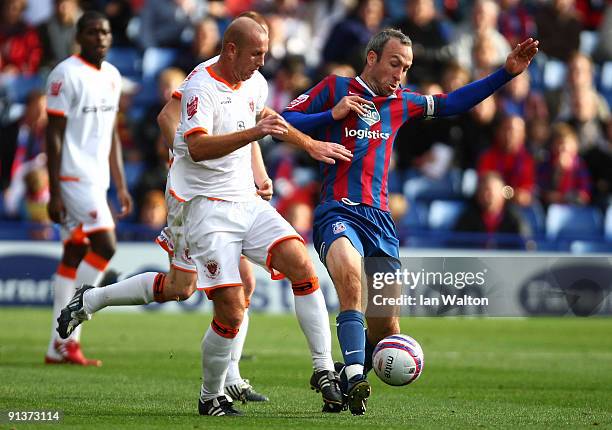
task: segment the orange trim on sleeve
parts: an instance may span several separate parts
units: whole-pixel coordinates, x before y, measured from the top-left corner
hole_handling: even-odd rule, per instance
[[[286,240],[295,239],[299,240],[301,243],[305,244],[304,240],[301,236],[297,235],[290,235],[288,236],[282,237],[273,242],[268,249],[268,254],[266,260],[266,266],[269,270],[271,275],[271,280],[280,280],[285,278],[285,275],[277,271],[271,267],[272,249]]]
[[[56,273],[61,276],[65,278],[72,279],[76,279],[77,269],[78,268],[71,267],[66,265],[62,263],[59,264],[59,265]]]
[[[212,295],[214,291],[221,288],[236,287],[242,286],[242,284],[240,283],[231,283],[229,284],[225,284],[217,285],[210,287],[206,287],[202,288],[198,287],[198,290],[203,290],[208,298],[208,299],[212,300]]]
[[[203,127],[196,127],[194,128],[193,128],[184,133],[183,136],[185,138],[192,134],[197,133],[201,133],[208,134],[208,131]]]
[[[190,270],[179,266],[173,263],[170,266],[176,270],[187,273],[190,273],[197,274],[197,270]]]
[[[207,72],[209,73],[212,78],[226,85],[226,86],[232,90],[238,90],[241,86],[241,82],[235,85],[230,84],[229,82],[214,72],[214,71],[211,64],[211,66],[206,67]]]
[[[180,91],[175,90],[172,94],[172,98],[174,98],[178,100],[181,100],[182,98],[182,93],[178,92]]]
[[[174,190],[173,189],[169,189],[169,194],[173,196],[176,200],[182,203],[186,202],[186,200],[178,196]]]
[[[77,182],[81,180],[77,177],[69,176],[59,176],[59,180],[65,182]]]
[[[47,114],[53,116],[66,117],[66,115],[64,111],[48,108],[46,110]]]
[[[86,262],[93,267],[102,272],[106,269],[110,261],[92,251],[91,251],[85,255],[84,260]]]

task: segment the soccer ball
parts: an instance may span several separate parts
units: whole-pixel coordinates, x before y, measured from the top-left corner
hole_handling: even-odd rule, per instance
[[[420,375],[422,371],[424,363],[424,356],[422,348],[416,340],[409,336],[401,334],[395,334],[387,337],[380,341],[375,348],[372,357],[374,370],[378,377],[384,382],[393,386],[400,386],[409,384],[417,379]]]

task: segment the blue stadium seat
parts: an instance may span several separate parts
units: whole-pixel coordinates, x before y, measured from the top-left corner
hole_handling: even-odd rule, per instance
[[[604,253],[612,253],[612,243],[601,242],[595,241],[580,241],[573,241],[570,246],[570,251],[574,254]]]
[[[604,225],[604,235],[606,240],[608,241],[612,241],[612,203],[607,209],[606,211]]]
[[[474,169],[467,169],[462,173],[461,187],[461,191],[464,197],[470,198],[475,194],[478,184],[478,172]]]
[[[443,177],[439,179],[434,179],[424,176],[417,176],[406,180],[403,187],[404,194],[411,202],[419,199],[430,201],[438,199],[453,199],[461,196],[461,172],[458,170],[452,170]]]
[[[428,225],[431,230],[452,230],[462,212],[466,206],[466,202],[453,200],[434,200],[431,204],[429,208]]]
[[[601,238],[602,226],[602,217],[600,211],[595,207],[554,204],[549,206],[546,218],[546,236],[549,240],[578,239],[588,240]]]
[[[599,89],[607,100],[609,105],[612,106],[612,61],[608,61],[601,66],[601,71],[599,75],[599,80],[598,85]]]
[[[142,59],[137,49],[133,48],[113,48],[109,50],[107,57],[107,61],[114,65],[120,72],[123,76],[132,79],[139,79],[141,72]]]
[[[598,43],[599,38],[597,32],[593,31],[583,30],[580,34],[580,38],[579,51],[591,57]]]
[[[38,75],[28,76],[17,75],[14,79],[10,80],[7,84],[7,90],[10,100],[16,103],[25,103],[28,96],[32,91],[37,90],[45,92],[45,83],[42,77]]]
[[[561,61],[557,60],[548,60],[544,66],[543,73],[543,85],[545,89],[550,90],[560,88],[564,84],[567,72],[567,68],[565,64]]]
[[[144,54],[142,64],[142,75],[144,80],[151,79],[156,79],[157,75],[164,69],[171,66],[175,61],[178,55],[177,50],[169,48],[159,48],[154,47],[150,48],[147,48]]]
[[[406,213],[399,222],[399,226],[400,231],[421,230],[426,229],[428,224],[428,208],[427,204],[421,201],[413,201],[408,203],[408,209]]]
[[[545,231],[545,215],[544,210],[540,203],[535,201],[529,206],[525,207],[521,206],[517,206],[518,212],[528,224],[530,227],[532,235],[537,236],[535,237],[544,235]]]

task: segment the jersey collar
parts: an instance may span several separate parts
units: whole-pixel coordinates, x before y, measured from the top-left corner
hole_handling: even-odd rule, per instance
[[[378,95],[363,81],[360,76],[355,76],[355,80],[374,97],[383,97]],[[387,98],[397,98],[397,95],[394,91],[394,93],[388,96]]]

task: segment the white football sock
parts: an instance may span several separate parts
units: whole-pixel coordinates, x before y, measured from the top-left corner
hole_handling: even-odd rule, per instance
[[[154,297],[153,290],[153,284],[156,277],[159,273],[155,272],[146,272],[104,287],[91,289],[86,292],[83,297],[84,308],[86,312],[92,314],[107,306],[130,305],[148,304],[153,301]]]
[[[62,309],[67,305],[74,294],[75,290],[75,279],[62,276],[63,275],[55,274],[52,282],[54,294],[53,307],[50,342],[49,342],[47,354],[50,358],[61,359],[61,356],[56,351],[54,346],[55,340],[63,342],[56,330],[57,326],[58,326],[57,321]]]
[[[333,360],[331,354],[331,335],[329,322],[329,318],[323,295],[319,287],[315,292],[305,295],[294,295],[295,311],[301,328],[307,339],[311,353],[313,362],[313,366],[316,371],[325,370],[334,370]]]
[[[231,354],[232,345],[235,338],[228,338],[218,335],[210,326],[203,338],[201,345],[202,355],[202,383],[200,397],[203,402],[215,398],[224,394],[223,389]]]
[[[239,363],[246,338],[249,324],[249,318],[248,309],[245,309],[243,320],[238,333],[234,340],[231,350],[230,360],[224,386],[227,387],[236,384],[241,383],[243,379],[242,379],[239,368]]]

